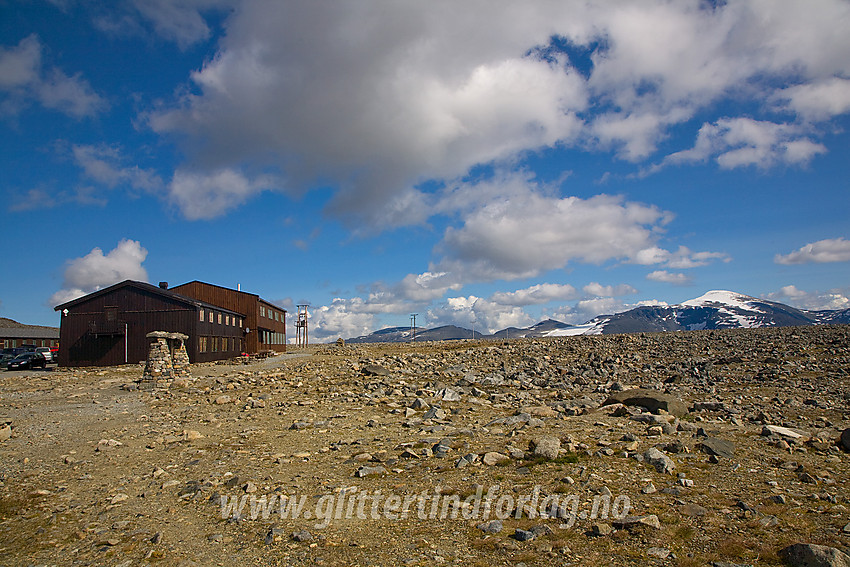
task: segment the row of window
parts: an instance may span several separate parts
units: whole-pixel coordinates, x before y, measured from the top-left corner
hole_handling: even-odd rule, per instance
[[[285,333],[281,333],[261,330],[260,333],[260,340],[263,344],[270,345],[276,345],[285,344],[286,336],[285,338]]]
[[[241,352],[241,339],[234,337],[200,336],[198,338],[198,349],[200,353],[215,352]]]
[[[56,339],[3,339],[3,348],[13,348],[20,347],[24,345],[34,345],[37,347],[51,347],[58,346],[60,340]]]
[[[276,321],[281,322],[285,322],[285,315],[283,312],[275,310],[270,308],[267,308],[261,304],[260,309],[260,316]]]
[[[243,322],[242,318],[225,314],[211,310],[206,310],[202,308],[199,312],[199,318],[200,322],[204,322],[208,319],[208,323],[216,323],[228,326],[237,326],[241,328],[243,326]]]

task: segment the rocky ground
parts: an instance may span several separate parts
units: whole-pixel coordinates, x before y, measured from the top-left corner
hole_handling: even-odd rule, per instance
[[[0,374],[0,423],[0,475],[0,565],[732,565],[804,564],[813,553],[830,565],[844,565],[850,541],[850,431],[850,381],[850,326],[816,327],[542,339],[505,342],[463,342],[349,346],[321,345],[257,363],[192,365],[193,380],[179,380],[168,392],[137,390],[141,366]]]

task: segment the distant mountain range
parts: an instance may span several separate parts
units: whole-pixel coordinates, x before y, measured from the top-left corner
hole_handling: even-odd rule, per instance
[[[850,309],[814,311],[802,310],[777,302],[764,300],[731,291],[716,290],[708,292],[702,296],[676,305],[639,307],[620,313],[599,316],[581,325],[571,325],[550,319],[542,321],[528,328],[507,328],[492,334],[475,333],[474,338],[487,339],[501,339],[671,331],[792,326],[830,324],[850,324]],[[469,339],[473,338],[473,331],[458,326],[444,326],[431,329],[416,329],[416,340],[428,341]],[[348,343],[406,342],[411,340],[411,327],[390,327],[364,336],[348,339]]]

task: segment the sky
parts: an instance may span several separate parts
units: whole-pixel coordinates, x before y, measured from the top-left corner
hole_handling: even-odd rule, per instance
[[[0,0],[0,231],[4,252],[0,281],[0,316],[30,324],[59,326],[55,305],[126,279],[178,285],[194,279],[251,292],[294,312],[298,304],[309,305],[311,340],[328,341],[409,323],[413,312],[420,327],[454,324],[482,331],[529,326],[547,317],[573,324],[640,305],[680,303],[714,289],[726,289],[807,309],[850,308],[850,1],[834,0],[506,2],[501,0],[317,2],[274,0]]]

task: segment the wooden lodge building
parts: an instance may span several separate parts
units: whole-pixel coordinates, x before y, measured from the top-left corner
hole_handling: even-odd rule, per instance
[[[172,290],[163,282],[159,287],[143,282],[128,280],[54,307],[61,313],[59,366],[106,366],[140,362],[146,360],[149,344],[146,335],[154,330],[187,334],[186,348],[191,362],[207,362],[235,357],[244,352],[255,353],[265,350],[285,350],[285,311],[251,294],[196,282],[180,286],[184,290]],[[207,288],[219,290],[217,296],[208,301],[195,296],[204,295]],[[240,299],[241,303],[232,301],[233,297]],[[259,338],[258,328],[264,333]]]
[[[245,335],[245,352],[252,354],[268,350],[280,352],[286,352],[286,311],[262,299],[258,295],[197,281],[193,281],[170,289],[176,293],[228,309],[243,314],[245,319],[245,326],[252,330]]]

